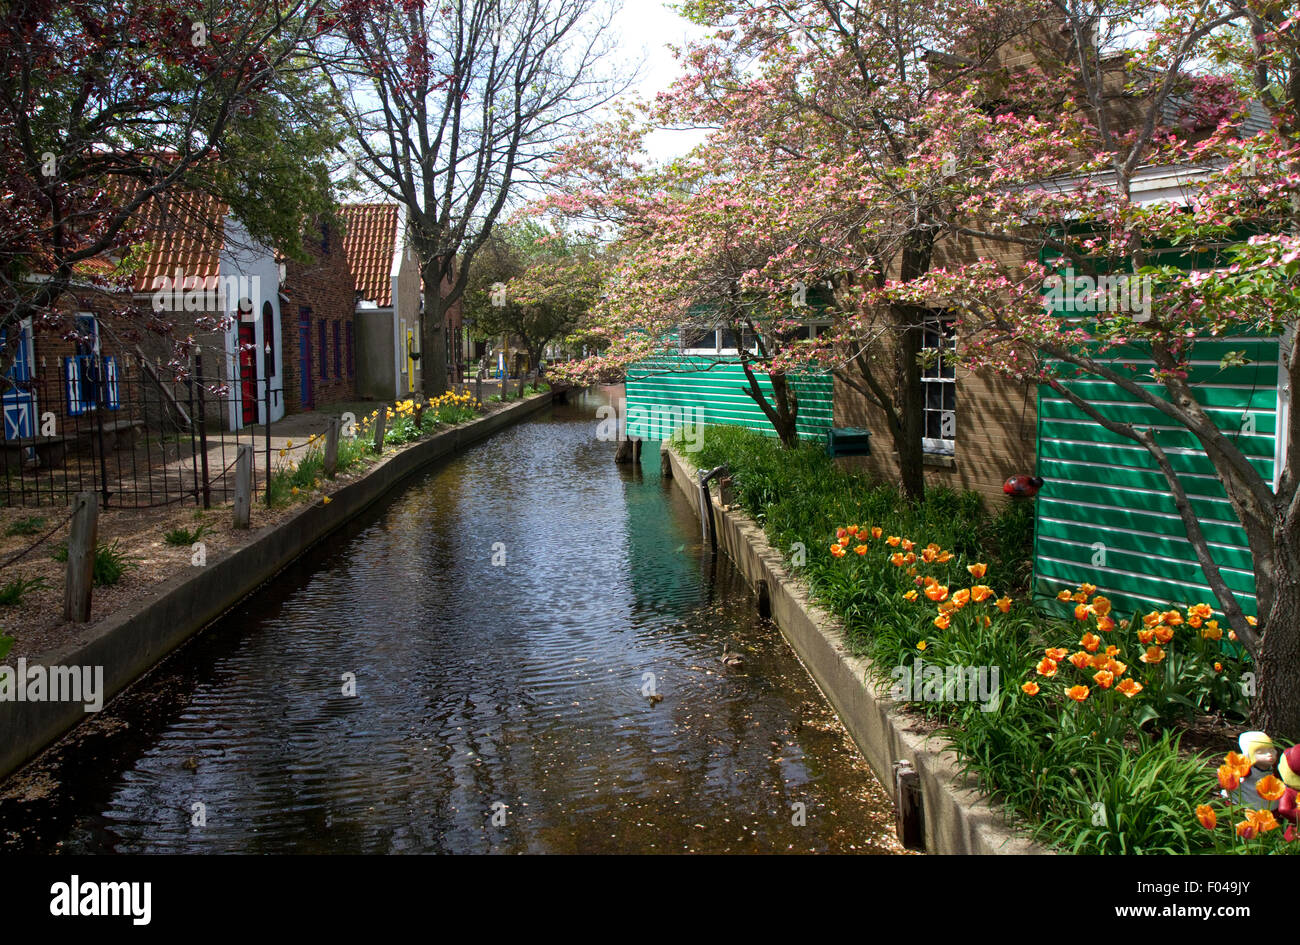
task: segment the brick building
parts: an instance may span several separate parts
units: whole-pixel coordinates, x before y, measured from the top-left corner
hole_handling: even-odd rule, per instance
[[[284,354],[284,399],[288,412],[310,410],[326,404],[356,399],[358,390],[354,299],[355,282],[338,222],[322,221],[304,241],[304,248],[312,257],[306,262],[284,260],[285,275],[281,301],[287,322],[281,333]]]
[[[61,326],[34,331],[30,320],[21,326],[3,402],[5,440],[37,436],[41,419],[52,415],[58,429],[78,425],[99,411],[118,417],[126,385],[132,385],[132,398],[153,398],[161,408],[188,401],[188,387],[173,383],[174,341],[190,340],[202,360],[201,377],[207,389],[223,389],[225,396],[206,396],[206,422],[233,430],[267,419],[266,387],[280,387],[279,272],[273,252],[250,238],[229,208],[208,197],[174,193],[158,200],[144,211],[148,251],[126,285],[114,280],[115,260],[97,260],[78,269],[79,280],[58,303],[65,316]],[[272,421],[283,415],[284,406],[273,399],[269,410]],[[199,360],[192,359],[186,368],[195,372]]]

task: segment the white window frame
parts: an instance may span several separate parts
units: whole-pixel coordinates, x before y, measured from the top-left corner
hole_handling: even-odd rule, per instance
[[[718,327],[713,330],[716,348],[679,348],[679,353],[683,355],[698,356],[734,356],[739,354],[739,349],[735,347],[721,347],[725,328]],[[807,323],[810,334],[810,340],[815,339],[820,331],[830,327],[830,321],[814,321]],[[758,348],[757,339],[748,349],[751,354],[758,354]],[[689,330],[685,325],[678,328],[680,340],[681,334]],[[693,329],[697,332],[704,329]]]
[[[944,349],[955,353],[956,343],[956,329],[955,318],[949,314],[937,313],[926,318],[923,328],[922,350],[933,350],[936,346],[929,343],[929,336],[936,332],[942,337],[950,332],[951,345],[940,347],[941,354],[935,366],[922,369],[922,442],[925,454],[951,456],[955,454],[956,423],[956,386],[955,367],[945,364]],[[944,396],[940,396],[940,409],[929,408],[929,391],[932,385],[952,386],[952,410],[943,410]],[[933,412],[940,415],[940,437],[931,437],[924,435],[928,430],[928,419]],[[951,430],[952,436],[941,436],[945,429]],[[953,376],[945,376],[945,367]]]

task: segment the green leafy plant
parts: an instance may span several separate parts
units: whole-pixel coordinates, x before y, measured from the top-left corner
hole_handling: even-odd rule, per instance
[[[29,516],[15,521],[8,526],[5,531],[6,536],[30,536],[38,534],[47,527],[47,519],[42,516]]]
[[[42,589],[49,586],[44,578],[38,577],[30,580],[15,579],[0,587],[0,606],[13,606],[20,605],[25,595],[33,591]]]
[[[0,660],[3,660],[7,655],[15,642],[15,638],[0,632]]]
[[[211,533],[211,527],[206,523],[200,525],[193,529],[178,527],[171,529],[164,533],[164,540],[168,545],[189,547],[200,540],[206,534]]]
[[[110,586],[118,583],[127,570],[138,566],[138,561],[120,549],[120,541],[116,539],[110,544],[99,543],[95,550],[93,572],[93,585],[98,586]],[[68,549],[65,541],[56,545],[52,556],[56,561],[65,563],[68,559]]]

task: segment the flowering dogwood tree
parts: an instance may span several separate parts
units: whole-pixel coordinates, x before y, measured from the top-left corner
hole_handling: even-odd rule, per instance
[[[1026,246],[1028,262],[1016,267],[990,258],[934,271],[914,283],[887,285],[889,296],[919,304],[937,299],[961,314],[965,363],[1045,384],[1108,432],[1143,447],[1165,480],[1199,564],[1236,639],[1253,655],[1259,679],[1252,723],[1290,738],[1300,733],[1300,464],[1292,413],[1280,413],[1278,436],[1285,445],[1274,478],[1261,473],[1245,445],[1251,434],[1218,416],[1205,395],[1207,376],[1192,363],[1197,339],[1251,335],[1278,340],[1279,384],[1291,390],[1300,378],[1300,295],[1296,288],[1300,267],[1300,128],[1295,111],[1300,54],[1297,20],[1273,3],[1227,2],[1164,7],[1159,17],[1141,23],[1113,9],[1109,27],[1142,27],[1148,42],[1109,57],[1095,53],[1080,57],[1075,73],[1082,95],[1068,106],[1086,119],[1059,143],[1081,158],[1075,174],[1063,179],[1058,168],[1033,160],[1016,125],[991,129],[983,159],[985,176],[999,184],[973,194],[947,222],[955,230],[996,234]],[[1190,439],[1206,454],[1247,537],[1253,562],[1257,615],[1251,615],[1227,582],[1191,501],[1186,471],[1171,454]],[[1058,305],[1061,265],[1095,276],[1124,273],[1130,305],[1115,306],[1097,282]],[[1177,168],[1184,182],[1175,206],[1144,201],[1135,186],[1144,166]],[[1117,117],[1103,102],[1114,90],[1136,90],[1129,115]],[[1102,399],[1072,380],[1101,380],[1123,392],[1124,401]],[[1195,61],[1218,61],[1221,75],[1195,75],[1189,66]],[[1159,415],[1159,424],[1133,419],[1133,404]],[[1249,100],[1271,120],[1249,125]],[[1222,369],[1244,362],[1242,352],[1225,356]],[[1085,35],[1091,24],[1081,17],[1067,25]],[[1183,254],[1182,266],[1169,262],[1170,253]]]

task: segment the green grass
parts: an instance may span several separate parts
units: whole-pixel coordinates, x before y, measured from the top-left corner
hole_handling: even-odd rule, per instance
[[[30,516],[15,521],[8,526],[5,531],[6,536],[31,536],[39,534],[47,527],[47,519],[42,516]]]
[[[115,540],[110,544],[101,543],[96,546],[93,569],[93,585],[98,586],[111,586],[117,584],[128,570],[138,566],[134,558],[121,550],[119,540]],[[56,545],[52,554],[54,560],[62,563],[68,561],[68,550],[66,542],[61,542]]]
[[[200,540],[203,536],[211,531],[211,527],[207,524],[201,524],[193,529],[178,527],[174,528],[164,533],[164,540],[168,545],[189,547]]]
[[[33,591],[42,589],[48,586],[44,578],[39,577],[29,580],[15,579],[0,587],[0,606],[13,606],[20,605],[25,595]],[[4,654],[0,653],[0,659]]]
[[[1207,801],[1216,783],[1206,758],[1180,751],[1178,725],[1205,714],[1243,723],[1245,704],[1237,685],[1242,663],[1239,655],[1183,624],[1162,663],[1141,663],[1140,614],[1106,631],[1091,612],[1081,621],[1035,607],[1029,597],[1033,528],[1033,503],[1013,502],[991,515],[977,494],[932,488],[921,503],[910,502],[894,488],[838,468],[815,443],[784,451],[774,439],[731,426],[706,428],[700,452],[687,456],[700,469],[729,465],[737,503],[754,518],[818,602],[840,618],[852,649],[871,659],[875,684],[887,689],[897,668],[912,666],[919,655],[931,667],[994,667],[1000,673],[996,709],[943,696],[910,705],[938,722],[960,766],[1038,840],[1070,853],[1203,852],[1213,848],[1214,837],[1195,822],[1194,807]],[[1095,629],[1127,669],[1116,678],[1140,680],[1144,689],[1131,698],[1094,682],[1095,667],[1077,667],[1062,659],[1055,677],[1040,677],[1035,668],[1049,646],[1082,652],[1083,634]],[[981,584],[993,589],[988,600],[951,611],[947,628],[936,624],[938,605],[921,595],[928,577],[951,594]],[[841,527],[881,528],[880,539],[850,539],[842,557],[831,553]],[[930,542],[952,553],[950,561],[899,560],[909,538],[918,556]],[[1086,684],[1089,696],[1080,703],[1066,696],[1067,688]],[[969,566],[988,565],[984,578],[973,578]],[[993,603],[999,596],[1011,599],[1006,614]],[[1021,691],[1027,681],[1041,685],[1037,695]]]
[[[1,632],[0,633],[0,660],[4,659],[10,651],[16,639]]]

